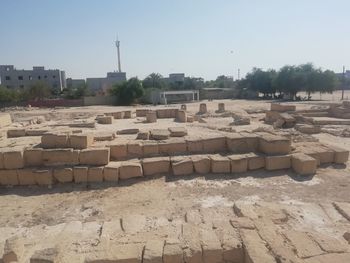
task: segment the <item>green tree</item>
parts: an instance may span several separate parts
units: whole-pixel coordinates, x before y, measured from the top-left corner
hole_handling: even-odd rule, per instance
[[[142,86],[142,82],[136,77],[134,78],[130,78],[129,80],[119,84],[114,85],[111,89],[110,91],[111,95],[112,95],[116,96],[118,105],[129,105],[135,102],[144,95],[144,90]]]
[[[276,94],[276,89],[274,84],[274,80],[276,77],[276,71],[272,70],[264,71],[263,70],[258,68],[254,68],[252,72],[248,73],[245,79],[242,83],[244,85],[249,89],[263,94],[264,97],[268,97],[268,96],[272,97]]]
[[[158,73],[152,73],[146,77],[143,81],[142,84],[144,89],[153,88],[158,89],[162,89],[166,88],[166,83],[162,75]]]
[[[48,86],[45,82],[39,81],[38,81],[28,89],[28,93],[27,96],[28,99],[43,100],[44,98],[48,98],[51,94],[50,88]]]

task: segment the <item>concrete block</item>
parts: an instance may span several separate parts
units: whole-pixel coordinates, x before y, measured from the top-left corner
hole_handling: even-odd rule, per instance
[[[18,185],[19,183],[17,172],[17,170],[0,170],[0,185]]]
[[[170,134],[170,132],[166,129],[152,129],[150,132],[150,138],[153,140],[165,140],[169,138]]]
[[[96,167],[89,167],[88,172],[88,179],[87,177],[88,182],[102,182],[103,180],[103,176],[104,166],[100,166]]]
[[[269,154],[286,154],[290,153],[291,149],[291,140],[285,137],[280,136],[267,133],[259,133],[260,136],[259,141],[259,149],[262,153]]]
[[[26,130],[24,129],[11,129],[7,130],[7,137],[10,138],[21,137],[26,136]]]
[[[248,168],[248,160],[246,156],[247,155],[239,154],[235,154],[237,155],[232,155],[228,156],[231,162],[231,172],[234,173],[240,173],[247,172]]]
[[[159,153],[159,149],[158,142],[154,141],[146,141],[142,143],[143,145],[143,155],[144,157],[148,156],[152,156],[160,154]]]
[[[34,179],[36,183],[36,184],[41,185],[52,185],[53,183],[53,177],[52,170],[48,169],[37,169],[33,171]]]
[[[229,151],[233,153],[244,153],[253,152],[257,151],[259,142],[258,137],[256,134],[241,132],[243,133],[235,133],[229,134],[226,138],[228,152]]]
[[[119,169],[119,179],[127,179],[135,177],[141,177],[143,176],[143,172],[141,163],[140,162],[135,160],[136,161],[131,160],[133,161],[128,161],[122,162],[122,163]]]
[[[19,185],[35,185],[36,183],[34,172],[36,170],[32,169],[18,169],[17,172],[18,177]]]
[[[171,157],[171,163],[173,175],[189,175],[194,173],[193,162],[192,164],[192,159],[184,156],[178,156],[174,157]]]
[[[142,164],[143,172],[145,176],[149,176],[159,174],[168,174],[170,170],[170,158],[168,157],[155,157],[151,158],[146,158],[142,160]]]
[[[94,138],[93,134],[91,133],[88,133],[84,134],[76,134],[70,135],[69,140],[70,147],[74,148],[75,149],[85,149],[92,146]]]
[[[127,142],[116,142],[110,145],[109,144],[110,152],[110,156],[112,160],[119,160],[127,157],[128,154],[127,149]]]
[[[206,155],[194,155],[190,157],[193,163],[194,168],[194,172],[200,174],[206,174],[210,173],[211,169],[211,159]]]
[[[226,137],[222,136],[218,136],[218,137],[207,138],[203,139],[203,152],[206,153],[214,153],[225,152],[227,151],[226,142]]]
[[[43,163],[43,157],[42,152],[43,154],[43,149],[41,148],[26,148],[24,151],[24,166],[26,167],[37,166],[41,166]]]
[[[101,116],[97,118],[97,122],[100,124],[112,124],[113,118],[112,116]]]
[[[204,152],[203,143],[203,139],[199,138],[195,138],[197,139],[186,139],[187,146],[188,152],[193,153],[202,153]]]
[[[316,172],[317,166],[317,160],[308,155],[307,155],[303,153],[296,153],[292,155],[291,159],[292,163],[292,167],[295,172],[300,175],[306,175],[313,174]]]
[[[263,168],[265,168],[265,156],[264,156],[260,154],[252,153],[245,154],[248,161],[248,170],[255,170]]]
[[[170,137],[183,137],[187,135],[187,129],[184,127],[172,127],[168,128],[168,129],[170,133]]]
[[[179,110],[177,113],[177,121],[179,122],[183,122],[184,124],[187,120],[187,114],[185,110]]]
[[[6,149],[3,153],[3,160],[4,168],[7,169],[19,169],[24,167],[23,149]]]
[[[159,149],[159,153],[162,154],[175,155],[173,154],[186,153],[187,151],[187,146],[186,141],[182,138],[173,138],[173,139],[166,141],[168,142],[160,143],[158,145]]]
[[[53,172],[53,175],[56,180],[60,183],[68,183],[73,181],[73,172],[72,168],[55,168]]]
[[[80,151],[79,160],[80,160],[80,164],[89,165],[107,165],[110,159],[110,149],[106,147],[104,148],[98,148],[84,149]]]
[[[131,141],[127,143],[127,147],[128,157],[142,157],[143,153],[143,151],[142,146],[144,145],[139,142]]]
[[[146,122],[149,123],[153,123],[157,122],[157,115],[156,111],[150,111],[146,113]]]
[[[75,154],[72,149],[44,149],[42,152],[43,165],[48,166],[68,165],[72,165],[76,164],[77,160],[76,152]]]
[[[211,171],[214,173],[230,173],[231,171],[231,163],[229,158],[225,156],[223,156],[216,154],[217,155],[212,155],[210,156],[211,162]]]
[[[266,170],[274,170],[289,169],[291,166],[291,156],[289,155],[281,155],[277,156],[266,156],[265,158],[265,162]]]
[[[88,180],[88,167],[84,166],[76,166],[74,167],[73,168],[73,174],[74,182],[77,183],[86,183]]]
[[[119,178],[119,169],[121,165],[121,162],[109,162],[108,165],[105,166],[103,172],[103,177],[104,181],[113,182],[118,182]]]

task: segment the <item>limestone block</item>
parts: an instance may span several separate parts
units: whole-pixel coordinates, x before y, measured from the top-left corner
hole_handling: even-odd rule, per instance
[[[141,157],[143,155],[143,151],[142,147],[143,145],[139,142],[130,141],[127,145],[128,157]]]
[[[169,138],[170,134],[170,132],[166,129],[152,129],[150,132],[150,138],[154,140],[165,140]]]
[[[37,169],[33,171],[34,179],[36,183],[36,184],[41,185],[52,185],[53,183],[53,177],[52,170],[48,169]]]
[[[186,122],[187,120],[187,114],[185,110],[179,110],[177,114],[177,121],[180,122]]]
[[[170,133],[170,137],[183,137],[187,135],[187,129],[184,127],[172,127],[168,128],[168,129]]]
[[[308,155],[307,155],[303,153],[296,153],[292,155],[291,159],[292,163],[292,167],[295,172],[300,175],[306,175],[313,174],[316,172],[317,166],[317,160]]]
[[[203,139],[203,152],[206,153],[213,153],[226,152],[227,149],[226,144],[226,137],[222,136],[218,136],[218,137],[207,138]]]
[[[25,247],[24,240],[22,237],[18,236],[14,236],[12,237],[7,239],[5,242],[4,248],[2,261],[5,263],[18,262],[24,262],[24,257]]]
[[[102,182],[103,180],[103,176],[104,166],[100,166],[96,167],[89,167],[88,172],[88,176],[87,181],[90,182]]]
[[[277,156],[266,156],[265,158],[265,162],[266,170],[272,170],[289,169],[291,166],[291,156],[289,155],[281,155]]]
[[[73,174],[74,182],[77,183],[86,183],[88,180],[88,167],[84,166],[76,166],[74,167],[73,168]]]
[[[225,112],[225,104],[223,103],[218,103],[218,112]]]
[[[119,169],[119,179],[127,179],[135,177],[141,177],[143,176],[143,172],[141,163],[140,162],[135,160],[136,161],[131,160],[133,161],[128,161],[122,162],[122,163]]]
[[[19,185],[35,185],[36,183],[35,177],[34,174],[34,170],[32,169],[18,169],[17,172],[18,177]]]
[[[117,112],[113,113],[114,120],[115,119],[123,119],[125,115],[125,113],[123,112]]]
[[[40,250],[36,250],[30,259],[30,263],[52,263],[57,262],[57,260],[56,258],[58,254],[58,252],[57,248],[47,248]]]
[[[251,153],[246,154],[246,155],[248,162],[248,170],[255,170],[263,168],[265,168],[265,156],[264,156],[260,154],[252,153]]]
[[[165,154],[172,155],[180,153],[186,153],[187,151],[187,146],[186,141],[182,138],[173,138],[173,139],[166,141],[168,142],[160,143],[158,145],[160,154]]]
[[[84,134],[76,134],[70,135],[69,139],[70,143],[70,147],[74,148],[75,149],[85,149],[91,146],[92,146],[94,138],[93,134],[91,133],[88,133]]]
[[[131,128],[129,129],[125,129],[119,130],[118,129],[117,134],[121,135],[130,134],[136,134],[140,131],[139,130],[138,128]]]
[[[124,119],[130,119],[132,116],[132,112],[130,111],[124,111]]]
[[[44,149],[42,152],[43,165],[47,166],[68,165],[73,165],[77,163],[77,153],[72,150],[74,149]]]
[[[55,168],[53,172],[54,178],[60,183],[65,183],[72,182],[73,180],[73,172],[72,168]]]
[[[41,148],[26,148],[24,151],[23,156],[24,154],[24,166],[26,167],[37,166],[41,166],[43,163],[43,157],[42,152],[43,154],[43,149]]]
[[[209,228],[204,228],[204,227],[200,229],[201,242],[203,257],[203,262],[206,263],[219,263],[223,262],[223,250],[221,246],[221,244],[217,236],[213,230]]]
[[[178,243],[168,243],[166,242],[164,247],[163,254],[163,263],[183,263],[183,252],[180,244]]]
[[[10,138],[21,137],[26,136],[26,130],[24,129],[11,129],[7,130],[7,137]]]
[[[150,137],[149,131],[140,131],[137,135],[136,139],[139,140],[149,140],[149,135]]]
[[[193,174],[194,170],[193,171],[193,166],[192,159],[184,156],[177,156],[175,157],[171,157],[171,162],[173,174],[177,176],[178,175],[188,175]]]
[[[143,145],[143,156],[151,156],[159,154],[159,147],[158,142],[154,141],[146,141],[142,143]]]
[[[259,149],[262,153],[269,154],[286,154],[290,153],[291,149],[291,140],[285,137],[280,136],[267,133],[259,133],[260,136],[259,141]]]
[[[184,245],[183,248],[184,260],[185,262],[196,263],[202,263],[202,249],[200,239],[201,239],[198,225],[190,223],[185,223],[187,224],[183,224],[182,231],[183,241]]]
[[[315,144],[307,147],[303,147],[303,152],[308,155],[309,155],[317,160],[318,165],[321,164],[334,162],[335,158],[335,152],[327,147],[320,145]]]
[[[41,146],[44,148],[55,148],[56,146],[55,147],[56,139],[56,135],[51,133],[46,133],[41,136]]]
[[[228,156],[231,162],[231,172],[234,173],[238,173],[247,172],[248,168],[248,160],[246,156],[247,155],[240,154],[242,155],[236,154],[238,155],[232,155]]]
[[[97,118],[97,122],[100,124],[112,124],[113,118],[112,116],[101,116]]]
[[[18,185],[19,183],[18,179],[17,170],[0,170],[0,185]]]
[[[163,256],[164,240],[154,239],[152,240],[148,240],[145,246],[143,258],[143,263],[163,263],[163,259],[162,258]]]
[[[113,182],[118,182],[119,176],[119,169],[121,165],[121,162],[109,162],[108,165],[105,166],[103,172],[103,177],[104,181]]]
[[[106,147],[104,148],[98,148],[84,149],[80,151],[79,160],[80,160],[80,164],[89,165],[107,165],[110,159],[110,149]]]
[[[55,148],[68,148],[69,146],[69,134],[65,133],[58,133],[60,134],[55,134],[54,138],[55,140]]]
[[[331,145],[326,145],[324,146],[333,151],[334,151],[334,163],[341,164],[343,164],[347,162],[349,158],[349,151],[340,147],[338,147]]]
[[[187,115],[187,122],[189,123],[193,123],[194,121],[194,116],[191,116]]]
[[[229,134],[226,138],[227,145],[228,151],[235,153],[245,153],[257,151],[259,142],[258,137],[256,134],[241,132],[243,133],[235,133]]]
[[[23,150],[21,149],[6,149],[3,153],[3,160],[4,168],[7,169],[19,169],[24,167]]]
[[[111,132],[98,132],[98,133],[93,135],[93,140],[96,141],[111,141],[115,139],[115,133]]]
[[[136,117],[146,117],[146,113],[151,110],[147,109],[136,109]]]
[[[211,169],[211,159],[206,155],[193,155],[191,157],[193,164],[194,168],[194,172],[200,174],[206,174],[210,173]]]
[[[110,156],[112,160],[119,160],[127,157],[128,154],[127,149],[127,142],[116,142],[110,145],[109,144],[110,152]]]
[[[318,125],[312,125],[302,124],[300,125],[296,125],[295,128],[296,129],[301,132],[307,134],[317,134],[321,132],[321,127]]]
[[[178,109],[172,109],[167,108],[165,109],[158,109],[156,110],[157,114],[157,117],[160,118],[176,118],[177,113]]]
[[[157,115],[156,111],[150,111],[146,113],[146,122],[149,123],[153,123],[157,122]]]
[[[215,154],[217,155],[212,155],[210,156],[211,162],[211,171],[214,173],[230,173],[231,169],[230,159],[228,157]]]
[[[294,105],[283,104],[275,103],[271,103],[271,111],[283,112],[290,111],[294,111],[296,110],[296,106]]]
[[[12,125],[12,120],[10,114],[8,113],[0,113],[0,128],[2,128],[10,125],[11,123]]]
[[[199,113],[201,113],[202,114],[207,113],[207,105],[205,103],[201,103],[199,107]]]
[[[147,176],[159,174],[168,174],[170,170],[170,161],[169,157],[154,157],[152,158],[146,158],[142,160],[142,166],[144,175]]]
[[[203,143],[204,145],[203,139],[199,138],[194,138],[196,139],[188,138],[190,139],[186,139],[187,146],[188,152],[193,153],[202,153],[204,152]]]

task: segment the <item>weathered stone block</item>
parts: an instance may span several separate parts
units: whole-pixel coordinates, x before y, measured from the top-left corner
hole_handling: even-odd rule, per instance
[[[42,129],[27,129],[26,132],[26,136],[41,136],[48,132],[48,130]]]
[[[208,153],[213,153],[226,152],[227,149],[226,144],[226,137],[222,136],[217,137],[207,138],[203,139],[203,152]]]
[[[150,131],[150,138],[154,140],[165,140],[169,138],[170,134],[170,132],[166,129],[154,129]]]
[[[168,174],[170,170],[170,161],[169,157],[155,157],[151,158],[146,158],[142,160],[142,164],[143,170],[144,175],[147,176],[159,174]]]
[[[176,138],[166,141],[168,142],[160,143],[158,145],[160,154],[166,154],[171,155],[181,153],[186,153],[187,151],[187,146],[186,141],[182,138]]]
[[[84,149],[80,151],[79,160],[80,160],[80,164],[89,165],[107,165],[110,159],[110,149],[108,148],[92,148],[90,149]]]
[[[193,123],[194,121],[194,116],[189,116],[188,114],[187,119],[188,124],[189,123]]]
[[[33,171],[34,177],[36,184],[41,185],[52,185],[53,183],[53,177],[52,170],[46,169],[37,169]]]
[[[41,136],[41,146],[44,148],[55,148],[56,146],[55,147],[56,139],[56,135],[51,133],[47,133]]]
[[[157,113],[154,111],[150,111],[146,113],[146,122],[149,123],[153,123],[157,122]]]
[[[119,160],[127,157],[128,154],[127,149],[127,142],[115,142],[109,146],[110,150],[110,156],[112,160]]]
[[[140,131],[137,135],[136,139],[139,140],[149,140],[149,135],[150,137],[149,131]]]
[[[202,153],[204,152],[203,147],[203,139],[199,138],[197,139],[186,139],[187,146],[188,152],[193,153]]]
[[[278,156],[266,156],[265,159],[265,165],[267,170],[272,170],[289,169],[291,166],[291,156],[289,155],[282,155]]]
[[[4,168],[7,169],[19,169],[24,167],[23,150],[21,149],[6,149],[3,153],[3,160]]]
[[[232,155],[228,156],[231,162],[231,172],[234,173],[238,173],[247,172],[248,168],[248,161],[246,155],[240,154],[242,155]]]
[[[73,172],[72,168],[55,168],[53,174],[55,179],[60,183],[65,183],[72,182],[73,180]]]
[[[185,110],[179,110],[177,113],[177,121],[180,122],[186,122],[187,120],[187,114]]]
[[[74,182],[77,183],[86,183],[88,179],[88,167],[82,166],[76,166],[74,167],[73,168],[73,174]]]
[[[295,172],[300,175],[306,175],[313,174],[316,172],[317,166],[317,160],[308,155],[307,155],[303,153],[296,153],[292,155],[291,159],[292,163],[292,167]]]
[[[119,176],[119,169],[121,165],[121,162],[109,162],[108,165],[105,166],[103,172],[103,177],[104,181],[113,182],[118,182]]]
[[[183,263],[183,252],[180,244],[179,243],[175,244],[173,243],[167,243],[166,241],[163,252],[163,263]]]
[[[119,130],[118,129],[117,134],[121,135],[130,134],[136,134],[140,131],[139,130],[138,128],[128,128],[130,129],[125,129]]]
[[[128,142],[127,146],[128,156],[129,157],[142,157],[143,153],[142,145],[143,146],[140,142]]]
[[[84,134],[76,134],[70,135],[69,139],[70,143],[69,142],[71,148],[78,149],[85,149],[91,146],[92,146],[94,138],[93,134],[91,133],[88,133]]]
[[[8,113],[1,113],[0,116],[0,128],[2,128],[10,125],[11,123],[12,125],[12,120],[10,114]]]
[[[202,250],[204,263],[219,263],[223,262],[223,250],[221,246],[221,244],[217,236],[213,230],[209,228],[201,228],[200,231]]]
[[[257,151],[259,143],[258,136],[255,134],[241,132],[243,133],[235,133],[229,134],[226,138],[227,145],[228,151],[235,153],[245,153]]]
[[[30,169],[18,169],[17,172],[18,177],[19,185],[35,185],[36,183],[35,177],[34,175],[34,171],[36,170]]]
[[[193,166],[192,159],[184,156],[185,157],[179,156],[175,156],[177,157],[171,157],[171,162],[173,174],[177,176],[178,175],[188,175],[193,174],[194,170]]]
[[[338,147],[331,145],[325,145],[325,147],[326,147],[334,152],[334,163],[341,164],[343,164],[347,162],[349,158],[349,151],[340,147]]]
[[[135,177],[141,177],[143,176],[143,172],[141,163],[138,161],[125,161],[124,163],[123,161],[119,169],[119,179],[127,179]]]
[[[296,106],[294,105],[283,104],[275,103],[271,103],[271,111],[283,112],[290,111],[294,111],[296,110]]]
[[[218,103],[218,112],[225,112],[225,104],[223,103]]]
[[[132,116],[132,112],[130,111],[124,111],[124,119],[130,119]]]
[[[260,136],[259,141],[259,149],[262,153],[269,154],[286,154],[290,153],[291,149],[291,140],[285,137],[280,136],[267,133],[259,133]]]
[[[100,124],[112,124],[113,118],[112,116],[101,116],[97,118],[97,122]]]
[[[43,149],[41,148],[26,148],[24,151],[24,165],[25,167],[36,166],[41,166],[43,163],[43,157],[42,152],[43,154]]]
[[[17,170],[0,170],[0,185],[18,185],[19,183],[17,172]]]
[[[77,155],[74,151],[73,153],[73,149],[43,149],[42,154],[43,164],[47,166],[68,165],[73,165],[77,163]]]
[[[57,258],[58,252],[57,248],[47,248],[40,250],[36,250],[30,259],[30,263],[52,263],[57,262]]]
[[[7,136],[8,138],[21,137],[26,136],[26,132],[25,129],[9,129],[11,130],[7,130]]]
[[[217,155],[212,155],[210,156],[211,162],[211,171],[214,173],[230,173],[231,169],[230,159],[228,157],[215,154]]]
[[[187,135],[187,129],[184,127],[172,127],[168,128],[168,129],[170,133],[170,137],[183,137]]]
[[[201,174],[205,174],[210,173],[211,169],[211,159],[206,155],[193,155],[191,157],[193,164],[195,173]]]
[[[143,263],[163,263],[163,259],[162,258],[163,256],[164,240],[161,240],[155,239],[153,240],[148,240],[145,246],[143,258]]]
[[[202,114],[207,113],[207,105],[205,103],[201,103],[199,109],[199,113],[201,113]]]
[[[22,237],[18,236],[13,236],[5,241],[4,249],[3,254],[2,260],[4,263],[19,262],[25,262],[24,257],[25,249],[24,240]]]
[[[146,113],[150,111],[150,109],[136,109],[136,117],[146,117]]]
[[[97,167],[89,167],[88,172],[88,182],[102,182],[103,180],[103,176],[104,166],[101,166]]]
[[[55,134],[54,139],[55,137],[55,148],[68,148],[69,146],[69,134],[67,133],[58,133],[60,134]]]
[[[151,156],[159,154],[159,149],[158,142],[152,141],[146,141],[142,143],[143,145],[143,156]]]
[[[260,154],[252,153],[251,153],[246,154],[246,155],[248,162],[248,170],[255,170],[263,168],[265,168],[265,156],[264,156]]]

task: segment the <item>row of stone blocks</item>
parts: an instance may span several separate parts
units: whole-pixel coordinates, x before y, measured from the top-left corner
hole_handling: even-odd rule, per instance
[[[115,119],[128,119],[132,117],[132,112],[130,111],[120,111],[116,112],[112,112],[104,113],[105,116],[111,116]]]
[[[94,139],[94,135],[91,133],[87,133],[71,134],[67,132],[68,133],[47,133],[42,135],[41,138],[41,147],[46,148],[52,149],[55,148],[66,148],[81,149],[85,149],[93,145]]]
[[[171,174],[175,176],[197,174],[235,174],[247,172],[249,170],[265,169],[269,171],[287,169],[292,168],[298,175],[307,175],[315,173],[317,168],[318,163],[317,159],[303,153],[296,153],[288,155],[281,155],[269,156],[253,153],[244,154],[222,155],[217,154],[211,155],[176,156],[172,157],[153,157],[140,160],[136,159],[125,161],[110,162],[104,166],[85,166],[63,167],[22,169],[0,170],[0,184],[5,185],[50,185],[56,182],[63,183],[74,182],[78,183],[83,182],[98,182],[107,181],[116,182],[120,179],[127,179],[137,177],[150,176],[164,174]],[[348,155],[340,154],[330,162],[346,162]]]

